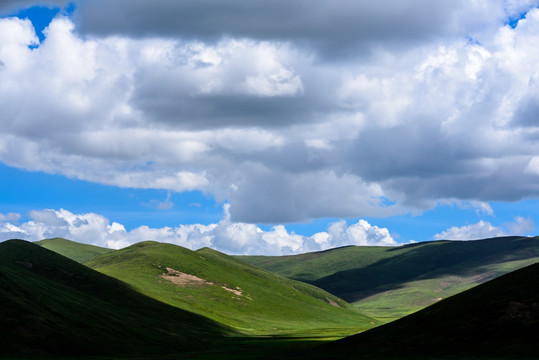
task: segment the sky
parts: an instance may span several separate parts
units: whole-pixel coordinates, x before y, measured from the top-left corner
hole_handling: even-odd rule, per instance
[[[56,236],[109,248],[121,248],[140,241],[157,240],[195,249],[207,246],[231,254],[280,255],[322,250],[345,245],[398,245],[431,240],[469,240],[509,235],[536,236],[539,214],[539,0],[392,0],[385,2],[349,0],[290,0],[284,1],[240,0],[5,0],[0,3],[0,241],[15,238],[33,241]]]

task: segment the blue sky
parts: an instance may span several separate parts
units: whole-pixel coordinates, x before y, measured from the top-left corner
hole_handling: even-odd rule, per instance
[[[185,2],[175,4],[165,1],[29,1],[0,3],[0,240],[16,237],[32,240],[56,236],[116,248],[149,239],[171,242],[194,249],[206,245],[228,253],[283,254],[320,250],[343,245],[392,245],[438,239],[466,240],[506,235],[536,235],[539,218],[539,101],[537,59],[539,12],[535,1],[391,2],[392,11],[373,3],[342,0],[329,10],[323,1],[295,1],[292,8],[260,2],[246,8],[241,1],[227,0],[223,6]]]

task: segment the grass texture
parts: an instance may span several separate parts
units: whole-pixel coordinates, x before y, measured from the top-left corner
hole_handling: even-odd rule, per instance
[[[346,300],[354,304],[361,312],[384,322],[388,322],[414,312],[443,299],[502,275],[539,261],[539,237],[503,237],[473,241],[442,241],[424,242],[396,247],[372,247],[354,246],[298,255],[276,257],[254,256],[242,256],[237,258],[254,265],[290,278],[310,283]]]
[[[208,248],[192,251],[176,245],[153,242],[142,242],[129,247],[97,257],[85,263],[89,267],[125,282],[141,293],[176,307],[196,313],[230,326],[247,335],[259,335],[312,337],[341,336],[352,334],[376,326],[376,321],[361,314],[349,304],[325,291],[311,285],[288,279],[237,260],[232,257]]]
[[[181,352],[191,349],[207,347],[212,340],[234,333],[232,330],[210,320],[165,304],[138,293],[126,284],[90,269],[72,260],[32,243],[20,240],[9,240],[0,244],[0,358],[22,358],[26,357],[45,358],[52,356],[81,356],[115,354],[153,354]]]

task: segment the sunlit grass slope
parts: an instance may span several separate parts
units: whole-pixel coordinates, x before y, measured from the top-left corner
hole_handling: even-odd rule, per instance
[[[122,282],[104,275],[63,256],[32,243],[20,240],[0,242],[0,358],[22,358],[28,356],[43,358],[50,356],[124,355],[128,354],[140,356],[146,354],[156,355],[182,352],[194,348],[205,348],[211,340],[218,339],[224,334],[232,334],[231,330],[205,318],[162,303],[138,293]]]
[[[537,338],[539,327],[539,264],[534,264],[503,276],[456,295],[399,320],[351,337],[323,346],[307,358],[304,353],[300,358],[323,359],[488,359],[539,359],[539,342]]]
[[[36,244],[60,254],[81,263],[89,260],[97,256],[114,251],[114,250],[91,245],[78,243],[73,241],[61,238],[54,238],[50,239],[47,239],[35,242]]]
[[[288,279],[241,262],[229,256],[207,248],[196,251],[192,251],[176,245],[153,242],[143,242],[90,260],[84,264],[101,272],[130,284],[140,292],[177,307],[197,313],[226,324],[233,326],[246,334],[256,335],[336,336],[354,333],[374,326],[377,322],[361,314],[346,302],[314,286]]]
[[[354,304],[364,313],[381,320],[390,321],[413,312],[447,297],[509,272],[539,261],[539,238],[519,237],[505,237],[473,241],[442,241],[426,242],[396,247],[370,247],[354,246],[335,249],[328,251],[281,257],[247,256],[238,258],[254,265],[290,278],[308,282],[326,290]]]

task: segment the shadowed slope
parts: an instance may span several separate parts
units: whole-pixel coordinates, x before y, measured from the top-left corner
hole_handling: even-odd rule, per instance
[[[135,292],[127,285],[115,279],[105,276],[74,261],[32,243],[20,240],[10,240],[0,243],[0,330],[1,338],[0,357],[12,355],[18,358],[25,356],[123,354],[155,354],[180,352],[189,349],[206,346],[207,339],[220,337],[224,332],[223,327],[207,319],[164,304]]]
[[[298,335],[342,335],[354,333],[375,326],[375,321],[359,313],[347,303],[324,291],[313,286],[282,277],[241,262],[229,256],[207,248],[195,252],[175,245],[153,242],[144,242],[95,258],[85,264],[99,271],[129,283],[140,292],[175,306],[198,313],[223,323],[233,326],[247,334]]]
[[[397,247],[347,247],[321,252],[282,257],[238,257],[243,260],[271,271],[293,278],[309,282],[355,304],[362,312],[379,319],[392,320],[420,309],[442,299],[514,270],[524,267],[539,260],[539,238],[517,237],[506,237],[472,241],[445,241],[425,242]]]
[[[539,359],[539,343],[536,338],[539,328],[539,264],[535,264],[498,278],[461,293],[404,318],[357,335],[323,346],[308,358],[315,359],[333,358],[338,359],[391,359],[395,358],[432,359],[445,358],[458,359],[462,358],[499,359]]]

